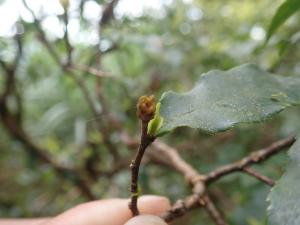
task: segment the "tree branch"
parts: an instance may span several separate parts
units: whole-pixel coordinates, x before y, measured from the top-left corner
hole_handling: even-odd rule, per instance
[[[29,137],[23,128],[21,122],[22,106],[21,108],[22,103],[19,95],[15,89],[16,81],[15,77],[19,61],[22,55],[22,44],[21,40],[19,36],[17,36],[16,39],[18,49],[18,53],[15,57],[14,63],[10,68],[5,62],[1,63],[2,66],[6,73],[6,83],[4,93],[0,97],[0,118],[3,124],[12,136],[18,140],[24,145],[26,150],[35,155],[43,162],[51,164],[56,171],[63,177],[68,177],[68,174],[74,177],[71,179],[80,190],[84,196],[91,200],[95,198],[92,193],[85,181],[78,175],[78,171],[73,168],[62,165],[58,163],[54,160],[47,154],[47,150],[42,148],[33,142]],[[7,105],[7,98],[10,94],[14,94],[17,99],[18,109],[18,113],[11,113]]]
[[[250,168],[246,167],[247,168],[243,168],[243,172],[244,172],[249,175],[263,182],[272,187],[273,186],[275,185],[275,182],[271,179],[263,175],[262,175],[255,171]]]
[[[260,150],[253,152],[248,156],[240,160],[218,168],[209,173],[205,178],[204,181],[208,184],[214,181],[219,179],[224,176],[230,174],[234,172],[241,171],[245,168],[250,166],[251,165],[260,163],[264,161],[269,158],[283,149],[292,145],[295,141],[295,137],[290,137],[273,143],[269,146]]]
[[[195,183],[199,180],[203,180],[204,176],[199,174],[192,166],[182,159],[183,158],[179,155],[177,150],[160,141],[155,141],[157,142],[153,143],[152,147],[154,151],[149,151],[147,154],[151,159],[153,161],[160,164],[166,165],[174,169],[183,175],[187,181],[191,184]]]
[[[205,208],[207,212],[215,223],[217,225],[228,225],[225,221],[222,214],[221,214],[208,194],[205,194],[202,199],[203,199],[204,203],[204,208]]]
[[[102,27],[107,24],[109,23],[109,21],[113,19],[114,15],[114,9],[117,4],[120,1],[118,0],[111,0],[109,4],[108,4],[104,10],[101,18],[99,22],[99,26]]]
[[[21,36],[21,34],[16,34],[14,37],[17,49],[17,53],[16,53],[14,61],[14,66],[12,66],[16,69],[23,54],[23,44]]]
[[[68,177],[68,174],[72,176],[75,179],[71,179],[79,189],[86,198],[90,200],[94,200],[95,198],[92,193],[85,181],[80,177],[78,172],[76,169],[62,165],[53,160],[47,153],[47,150],[42,148],[36,144],[32,141],[18,122],[16,118],[9,112],[6,106],[5,102],[2,102],[0,106],[0,117],[4,126],[5,126],[11,135],[22,143],[28,151],[35,155],[42,161],[46,163],[51,164],[56,171],[64,178]]]
[[[22,0],[23,3],[25,7],[30,13],[32,16],[34,20],[34,24],[39,33],[39,39],[44,45],[47,49],[50,54],[58,65],[63,66],[61,62],[61,60],[55,49],[53,47],[49,42],[47,39],[46,35],[41,26],[40,22],[36,16],[34,12],[28,5],[26,2],[26,0]]]
[[[65,26],[64,38],[65,44],[67,51],[67,59],[66,66],[68,66],[72,64],[72,53],[74,48],[73,47],[70,42],[69,37],[68,27],[69,21],[68,7],[64,7],[64,11],[63,18]]]
[[[189,164],[183,160],[175,149],[161,142],[158,141],[153,143],[152,147],[152,151],[148,151],[147,155],[155,162],[161,164],[166,165],[174,169],[183,175],[187,181],[192,187],[193,194],[189,196],[183,200],[178,200],[169,211],[165,212],[161,216],[165,221],[169,222],[179,217],[183,216],[187,212],[197,207],[201,206],[200,200],[203,195],[205,191],[204,181],[203,183],[204,176],[200,174]]]
[[[1,59],[0,60],[0,64],[5,73],[10,73],[10,69],[7,63]]]
[[[256,164],[264,161],[273,155],[290,146],[295,142],[295,137],[291,137],[275,142],[267,147],[252,153],[248,156],[238,161],[218,168],[214,170],[207,175],[201,175],[186,162],[181,158],[176,149],[170,147],[158,141],[152,144],[152,151],[148,151],[147,154],[154,162],[168,166],[174,169],[183,175],[192,186],[193,188],[193,194],[188,197],[184,200],[180,200],[175,203],[173,207],[168,211],[162,214],[161,216],[165,221],[169,222],[173,220],[178,217],[183,216],[187,212],[197,207],[204,206],[201,204],[201,199],[205,194],[205,190],[208,185],[213,182],[225,176],[237,171],[242,171],[246,168],[253,164]]]
[[[204,203],[202,199],[203,194],[205,189],[204,188],[203,182],[199,181],[198,183],[194,185],[193,191],[194,193],[183,200],[177,200],[175,204],[171,207],[171,209],[167,211],[159,216],[167,222],[170,222],[177,218],[181,217],[187,213],[188,212],[196,208],[203,207]]]
[[[134,216],[138,215],[139,211],[137,207],[137,202],[139,194],[138,185],[138,180],[139,170],[142,158],[147,148],[155,139],[155,138],[148,135],[147,132],[148,122],[150,121],[142,121],[142,131],[140,143],[138,150],[135,157],[132,161],[130,165],[131,171],[131,194],[132,192],[131,200],[129,204],[129,208]]]
[[[88,73],[100,78],[107,77],[114,77],[114,75],[110,74],[110,73],[99,70],[96,69],[92,67],[88,67],[83,65],[76,65],[72,64],[68,66],[68,69],[74,71],[80,71],[86,73]]]

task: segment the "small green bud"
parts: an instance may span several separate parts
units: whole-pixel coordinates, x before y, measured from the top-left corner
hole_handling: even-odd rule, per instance
[[[157,132],[161,127],[163,123],[164,120],[163,117],[160,116],[160,109],[161,103],[157,103],[156,105],[154,117],[153,119],[149,121],[148,125],[148,129],[147,133],[151,136],[155,136]]]

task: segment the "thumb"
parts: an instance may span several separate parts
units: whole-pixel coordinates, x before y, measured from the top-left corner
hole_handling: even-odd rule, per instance
[[[167,223],[160,218],[161,217],[150,215],[140,215],[142,216],[137,216],[131,219],[124,224],[126,225],[167,225]]]

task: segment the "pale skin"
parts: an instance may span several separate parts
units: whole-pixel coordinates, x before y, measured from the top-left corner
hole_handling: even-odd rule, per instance
[[[0,219],[0,225],[168,225],[157,216],[170,208],[170,203],[168,199],[164,197],[154,196],[144,196],[139,199],[138,206],[142,215],[132,218],[130,210],[128,208],[129,199],[112,199],[102,200],[81,204],[62,213],[52,218],[26,219]]]

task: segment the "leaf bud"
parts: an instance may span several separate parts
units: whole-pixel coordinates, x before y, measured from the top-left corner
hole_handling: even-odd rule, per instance
[[[141,96],[138,101],[137,108],[137,114],[139,118],[143,121],[148,122],[153,118],[155,113],[156,105],[155,97],[152,95],[148,96]]]

